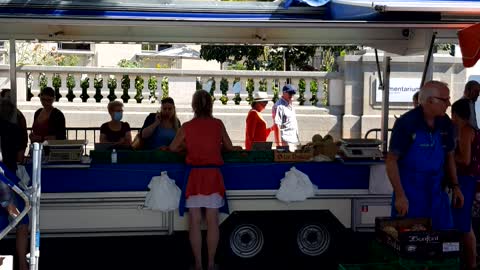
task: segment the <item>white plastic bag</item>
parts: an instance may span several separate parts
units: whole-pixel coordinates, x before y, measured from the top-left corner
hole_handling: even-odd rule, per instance
[[[379,164],[377,165],[372,165],[370,166],[369,189],[369,193],[374,194],[392,194],[393,192],[393,188],[387,175],[386,170],[386,165],[384,164]]]
[[[285,177],[281,181],[281,185],[279,189],[276,194],[276,198],[281,201],[288,202],[303,201],[310,197],[314,196],[318,186],[313,185],[308,176],[294,167],[293,166],[290,170],[285,173]]]
[[[145,208],[152,209],[152,210],[169,211],[177,209],[179,205],[180,200],[181,192],[180,188],[175,184],[175,181],[169,178],[166,171],[162,171],[160,176],[153,176],[148,186],[150,190],[146,195],[145,204]]]

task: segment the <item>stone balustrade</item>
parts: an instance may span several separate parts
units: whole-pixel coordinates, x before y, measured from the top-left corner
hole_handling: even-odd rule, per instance
[[[17,101],[22,102],[33,102],[38,101],[38,94],[43,87],[49,86],[55,89],[57,94],[57,100],[61,103],[107,103],[112,100],[121,100],[125,103],[154,103],[163,97],[170,96],[174,98],[177,103],[190,103],[191,96],[195,90],[202,89],[209,91],[215,99],[215,103],[238,105],[247,104],[255,91],[265,91],[274,102],[281,94],[281,88],[288,81],[299,89],[297,99],[298,105],[327,105],[329,100],[327,95],[330,84],[338,88],[343,88],[343,74],[334,72],[306,72],[250,71],[209,71],[162,69],[116,68],[41,66],[19,66],[17,70]],[[0,87],[8,87],[8,65],[0,65]]]

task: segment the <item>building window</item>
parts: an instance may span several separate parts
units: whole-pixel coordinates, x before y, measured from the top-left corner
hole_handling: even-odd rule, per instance
[[[90,51],[91,49],[91,44],[89,43],[69,43],[61,42],[59,43],[58,44],[58,49],[61,50],[75,50],[86,51]]]
[[[162,44],[146,43],[148,44],[142,44],[142,51],[148,52],[152,52],[161,51],[169,48],[173,46],[172,45]]]
[[[4,49],[5,47],[5,42],[4,41],[0,41],[0,49]]]

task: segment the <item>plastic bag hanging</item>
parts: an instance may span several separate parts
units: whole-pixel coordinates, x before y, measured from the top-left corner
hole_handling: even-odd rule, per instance
[[[298,170],[294,166],[290,170],[285,173],[285,177],[281,180],[281,184],[279,189],[276,194],[276,198],[281,201],[288,202],[303,201],[310,197],[314,196],[318,186],[313,185],[308,176],[304,173]]]
[[[162,171],[160,176],[153,176],[148,186],[150,190],[146,195],[145,204],[145,208],[153,210],[166,211],[171,211],[177,209],[179,204],[181,193],[180,188],[176,185],[174,180],[170,179],[166,171]]]

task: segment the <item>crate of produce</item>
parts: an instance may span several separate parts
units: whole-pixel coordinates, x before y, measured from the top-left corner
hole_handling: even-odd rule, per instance
[[[273,152],[272,150],[256,151],[247,151],[243,150],[241,151],[237,151],[227,152],[223,153],[223,156],[224,162],[229,163],[237,162],[241,163],[245,163],[272,162],[274,161],[274,157]]]
[[[155,151],[150,151],[149,159],[148,163],[184,163],[185,159],[185,155],[184,153],[180,153],[165,151],[157,151],[153,150]]]
[[[445,258],[457,258],[460,250],[460,239],[461,235],[456,231],[452,230],[444,231],[433,231],[431,227],[431,219],[404,219],[382,218],[376,218],[375,227],[375,234],[378,241],[394,249],[398,254],[404,258],[426,259]]]
[[[131,150],[117,150],[117,163],[122,164],[154,163],[183,163],[185,158],[184,154],[169,152],[166,151],[150,150],[135,151]],[[106,164],[111,163],[111,155],[112,151],[109,150],[105,151],[100,151],[94,150],[90,152],[92,163],[101,164]]]
[[[397,262],[393,263],[378,263],[358,264],[341,264],[339,265],[338,270],[408,270],[405,267]]]
[[[303,152],[291,152],[275,151],[274,154],[274,161],[277,162],[298,162],[311,161],[313,157],[313,151]]]

